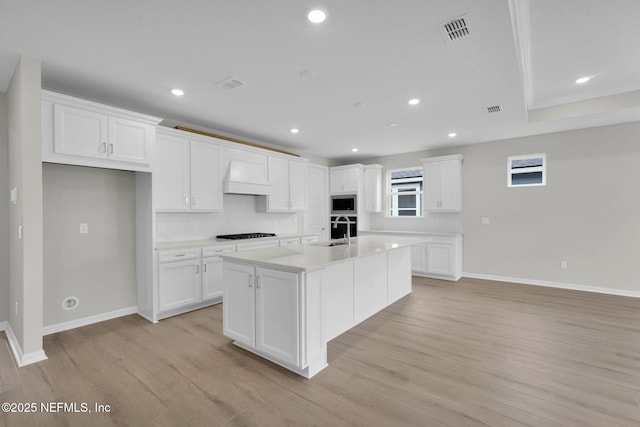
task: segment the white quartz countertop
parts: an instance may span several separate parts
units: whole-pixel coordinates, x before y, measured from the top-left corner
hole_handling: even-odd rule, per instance
[[[360,230],[357,232],[361,235],[394,235],[416,237],[455,237],[462,236],[462,233],[450,232],[437,232],[415,231],[384,230]]]
[[[418,237],[367,235],[352,239],[351,245],[325,246],[330,242],[318,242],[301,245],[290,245],[282,247],[265,248],[234,253],[226,253],[220,255],[223,259],[262,267],[294,272],[308,272],[318,270],[333,264],[371,255],[401,247],[424,243],[427,239]]]

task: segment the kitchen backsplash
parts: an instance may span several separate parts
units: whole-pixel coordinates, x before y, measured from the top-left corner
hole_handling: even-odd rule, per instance
[[[266,232],[280,234],[296,233],[301,231],[300,213],[270,213],[256,212],[256,196],[224,194],[224,212],[212,213],[158,213],[156,219],[156,242],[209,239],[221,234],[229,234],[253,232]]]

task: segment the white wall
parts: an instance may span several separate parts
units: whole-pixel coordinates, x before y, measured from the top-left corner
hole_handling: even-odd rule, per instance
[[[9,308],[9,260],[10,256],[9,235],[9,200],[8,196],[10,188],[9,182],[8,143],[7,102],[5,93],[0,93],[0,322],[4,322],[8,320],[9,316],[8,312]]]
[[[136,196],[135,173],[131,172],[45,163],[43,167],[44,195],[44,325],[48,326],[136,306]],[[77,297],[81,303],[73,310],[62,310],[62,301],[69,296]],[[88,224],[88,233],[80,234],[80,223]]]
[[[223,195],[224,211],[217,213],[158,213],[156,219],[156,242],[209,239],[221,234],[230,234],[252,232],[263,232],[281,234],[296,233],[300,232],[301,222],[300,213],[268,213],[256,211],[256,200],[258,196],[230,194]]]
[[[640,282],[633,268],[640,253],[640,205],[638,169],[640,162],[640,122],[535,136],[453,148],[431,152],[412,153],[384,158],[370,159],[363,163],[380,163],[389,168],[414,166],[418,158],[459,153],[464,155],[463,172],[463,201],[462,230],[464,234],[463,272],[482,275],[578,285],[624,291],[640,291]],[[507,188],[506,170],[507,156],[547,152],[547,185],[543,187]],[[432,217],[409,224],[413,229],[440,229]],[[377,224],[384,229],[400,228],[400,223],[389,220],[379,220]],[[559,269],[561,259],[568,262],[568,270]],[[490,225],[481,225],[482,217],[490,218]],[[457,223],[458,218],[443,221]]]
[[[9,138],[9,188],[18,188],[18,204],[10,206],[10,255],[9,324],[17,340],[18,352],[23,354],[26,358],[19,363],[30,363],[45,356],[42,350],[42,176],[41,149],[41,62],[25,57],[21,57],[13,76],[7,94],[7,102]],[[18,238],[19,226],[23,231],[23,239]]]

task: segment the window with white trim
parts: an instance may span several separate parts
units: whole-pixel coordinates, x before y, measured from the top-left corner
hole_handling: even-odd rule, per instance
[[[388,174],[388,216],[393,217],[422,217],[423,177],[423,169],[420,167],[390,170]]]
[[[536,154],[516,156],[512,156],[508,157],[507,183],[509,188],[510,187],[542,186],[546,185],[546,153]]]

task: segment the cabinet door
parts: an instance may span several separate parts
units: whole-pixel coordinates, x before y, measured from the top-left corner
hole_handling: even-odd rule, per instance
[[[440,170],[438,162],[424,164],[423,171],[423,201],[424,211],[436,211],[440,210],[441,201],[440,188]]]
[[[331,194],[339,193],[344,192],[344,174],[343,170],[330,170],[330,190]]]
[[[287,364],[299,367],[299,297],[298,274],[261,268],[257,268],[256,297],[256,348],[261,351]]]
[[[157,135],[156,148],[153,176],[153,184],[156,202],[156,209],[166,211],[185,211],[189,209],[189,196],[190,192],[189,183],[190,179],[189,170],[189,140],[187,139],[164,135]]]
[[[180,308],[201,301],[200,278],[200,259],[182,261],[159,264],[159,287],[158,291],[159,303],[159,312],[165,312],[169,310]]]
[[[306,177],[307,165],[301,162],[291,161],[289,163],[289,199],[290,205],[289,207],[291,211],[304,211],[306,208]]]
[[[328,168],[323,166],[309,165],[307,168],[307,178],[306,193],[310,195],[307,201],[307,208],[304,217],[304,229],[305,233],[316,233],[320,236],[320,240],[329,240],[328,230],[329,222],[329,209]]]
[[[271,185],[271,191],[268,197],[268,211],[290,211],[289,196],[289,160],[277,157],[269,157],[268,162],[268,170],[269,182]]]
[[[361,170],[358,168],[353,168],[344,170],[344,182],[343,191],[351,193],[358,193],[360,180]]]
[[[203,258],[202,263],[202,297],[203,301],[222,297],[224,288],[223,283],[223,262],[221,257],[209,257],[207,258]]]
[[[454,275],[454,251],[453,244],[439,243],[429,243],[427,246],[427,272],[429,273],[443,275]]]
[[[439,172],[440,176],[440,210],[459,211],[462,209],[461,186],[461,162],[458,160],[448,160],[439,162],[440,168]]]
[[[108,116],[67,106],[55,104],[54,107],[54,143],[53,150],[56,154],[60,154],[92,158],[107,158],[108,132]]]
[[[255,302],[254,279],[254,268],[249,266],[224,262],[223,267],[224,296],[223,311],[223,331],[224,335],[248,346],[255,347]]]
[[[222,210],[223,205],[222,184],[222,179],[220,173],[220,149],[213,144],[202,141],[192,140],[190,144],[190,207],[192,211],[211,211]]]
[[[354,315],[356,324],[366,319],[386,307],[387,303],[387,252],[378,254],[354,260]]]
[[[108,155],[111,160],[122,161],[131,163],[150,164],[151,160],[151,150],[155,133],[155,129],[153,126],[127,119],[114,117],[109,117],[108,123],[109,129]]]
[[[382,170],[379,168],[371,168],[367,167],[364,171],[364,203],[366,212],[381,212],[382,208]]]
[[[387,252],[387,259],[388,263],[387,268],[387,304],[390,304],[407,295],[412,291],[411,262],[411,251],[409,247],[404,247],[393,250]]]

